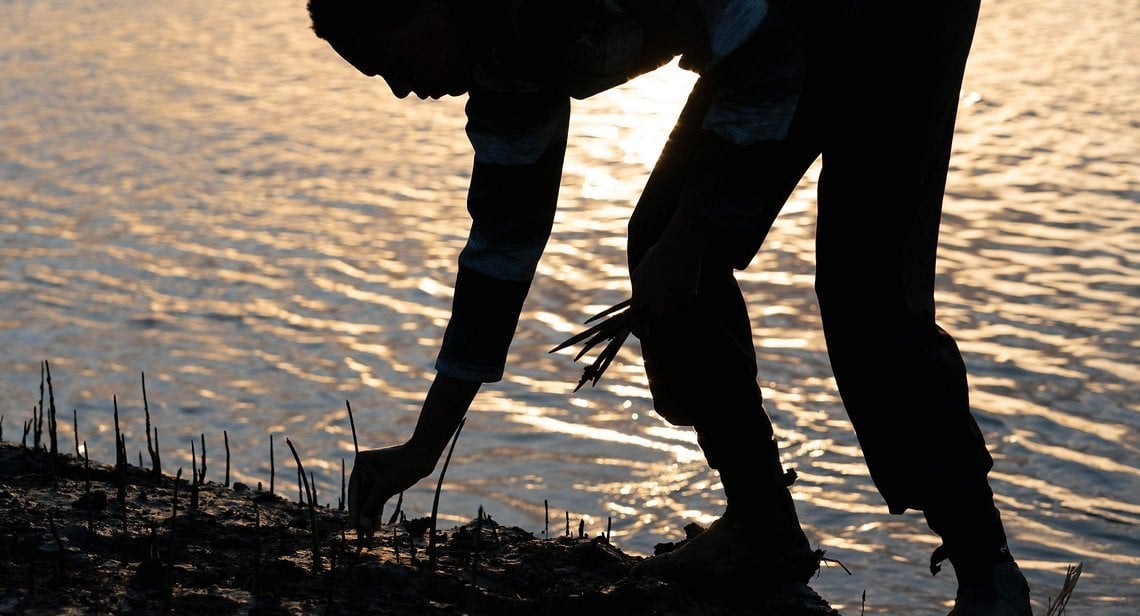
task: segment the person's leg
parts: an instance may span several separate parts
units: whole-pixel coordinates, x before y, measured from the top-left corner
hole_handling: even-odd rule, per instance
[[[756,377],[756,360],[748,311],[732,271],[749,263],[781,206],[817,153],[806,137],[788,142],[735,146],[699,128],[709,93],[698,84],[647,184],[630,223],[629,255],[631,272],[658,238],[680,204],[681,195],[693,174],[739,167],[739,173],[727,173],[734,185],[725,189],[741,190],[763,210],[761,227],[726,231],[704,255],[696,300],[686,309],[640,325],[637,329],[656,410],[674,425],[693,425],[710,466],[719,471],[729,504],[724,521],[734,517],[749,522],[754,542],[774,548],[798,550],[798,555],[812,555],[798,523]],[[710,557],[732,542],[708,531],[691,544]]]
[[[935,323],[934,284],[937,237],[960,83],[977,13],[977,3],[939,2],[873,7],[852,27],[850,48],[861,52],[834,60],[834,104],[830,110],[819,191],[819,224],[817,236],[817,292],[831,361],[840,392],[864,450],[873,479],[894,514],[910,508],[923,511],[955,567],[962,588],[990,575],[996,563],[1010,561],[1003,529],[986,476],[993,463],[970,411],[964,362],[954,340]],[[890,24],[906,24],[904,31],[888,30]]]

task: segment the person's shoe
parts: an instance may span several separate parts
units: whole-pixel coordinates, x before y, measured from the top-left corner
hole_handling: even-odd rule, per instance
[[[954,608],[949,612],[948,616],[1032,616],[1029,597],[1030,591],[1027,581],[1015,562],[1009,561],[994,565],[988,575],[983,575],[967,583],[960,582]]]
[[[672,551],[650,558],[635,566],[631,572],[633,577],[652,577],[665,581],[685,585],[708,586],[738,584],[742,581],[753,584],[782,583],[806,583],[818,570],[822,552],[811,550],[805,535],[799,529],[782,536],[765,535],[726,516],[712,524],[709,528]]]

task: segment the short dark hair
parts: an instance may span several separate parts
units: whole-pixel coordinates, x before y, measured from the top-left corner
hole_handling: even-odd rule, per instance
[[[423,0],[309,0],[307,6],[312,24],[312,28],[317,37],[330,42],[340,39],[365,23],[383,24],[389,27],[398,25],[408,20],[414,11],[416,4]]]

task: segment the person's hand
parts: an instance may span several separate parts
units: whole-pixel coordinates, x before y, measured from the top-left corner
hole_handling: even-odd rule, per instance
[[[636,332],[652,319],[678,311],[692,303],[696,297],[700,280],[702,258],[709,234],[706,226],[680,210],[674,216],[656,244],[649,249],[631,275],[632,295],[632,310],[634,315]]]
[[[688,251],[679,250],[663,241],[659,241],[645,255],[631,276],[632,294],[632,308],[636,324],[642,325],[657,317],[678,311],[693,302],[696,296],[700,277],[700,256]]]
[[[350,478],[348,489],[349,523],[361,537],[371,537],[382,524],[381,516],[384,505],[393,496],[411,487],[424,476],[416,472],[420,465],[416,463],[415,458],[403,445],[388,448],[362,451],[356,456]]]

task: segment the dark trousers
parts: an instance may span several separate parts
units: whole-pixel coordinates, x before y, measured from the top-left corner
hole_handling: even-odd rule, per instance
[[[711,465],[723,472],[769,475],[780,469],[762,449],[771,448],[772,432],[756,381],[756,361],[747,307],[732,273],[754,256],[783,204],[811,163],[822,154],[823,170],[819,182],[816,288],[829,355],[841,395],[862,446],[873,479],[892,512],[956,508],[993,509],[986,476],[992,462],[969,408],[965,367],[955,341],[935,323],[934,282],[937,237],[959,91],[978,8],[975,2],[871,3],[838,31],[805,31],[808,60],[806,82],[788,137],[781,141],[737,146],[700,128],[713,93],[708,79],[699,80],[639,201],[629,227],[630,271],[658,238],[680,204],[682,192],[695,174],[716,174],[718,189],[754,202],[762,223],[750,229],[721,229],[704,258],[698,296],[689,308],[648,325],[639,335],[656,409],[674,424],[694,426]]]

